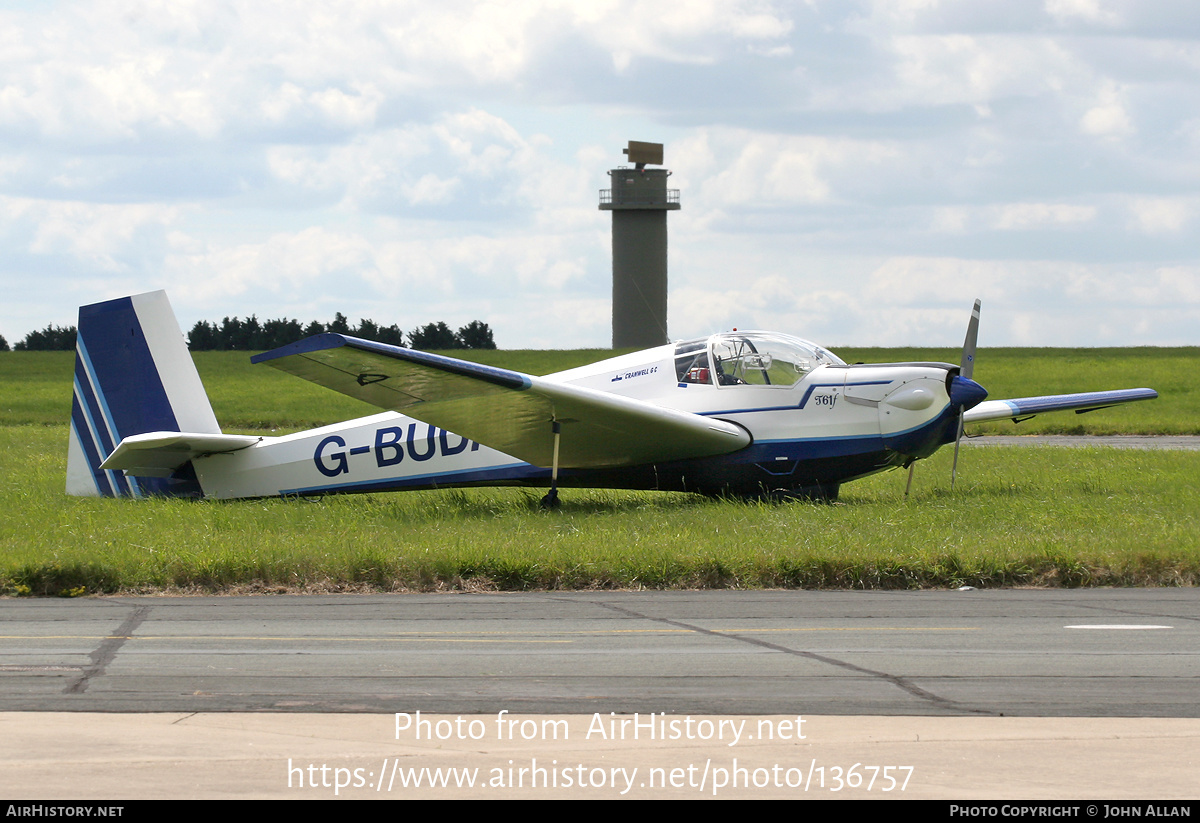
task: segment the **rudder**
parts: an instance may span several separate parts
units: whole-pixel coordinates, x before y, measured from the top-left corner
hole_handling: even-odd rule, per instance
[[[169,478],[126,477],[123,472],[101,470],[100,465],[125,436],[150,432],[195,432],[220,434],[220,429],[165,292],[157,291],[80,307],[79,315],[66,489],[68,494],[79,496],[198,496],[202,493],[189,463]]]

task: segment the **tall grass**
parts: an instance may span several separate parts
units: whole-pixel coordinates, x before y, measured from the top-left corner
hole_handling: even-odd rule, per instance
[[[660,493],[566,490],[561,511],[540,512],[537,493],[513,489],[476,489],[290,500],[210,502],[68,498],[62,492],[64,427],[0,427],[0,468],[8,479],[0,495],[0,589],[8,593],[52,594],[158,590],[267,591],[759,587],[897,588],[1038,585],[1195,585],[1200,571],[1200,462],[1194,454],[1096,449],[977,449],[963,455],[958,488],[948,490],[948,454],[920,463],[912,497],[903,499],[904,473],[889,473],[844,486],[841,504],[773,504]]]
[[[976,449],[962,455],[958,488],[949,491],[949,449],[918,465],[912,497],[903,498],[904,474],[892,472],[843,486],[841,504],[769,504],[660,493],[564,490],[562,510],[544,513],[535,505],[541,491],[486,489],[339,497],[316,500],[211,501],[79,499],[63,494],[72,361],[70,353],[0,352],[0,594],[69,594],[126,591],[288,591],[576,588],[586,587],[789,587],[892,588],[1039,585],[1195,585],[1200,571],[1200,458],[1196,454],[1085,449]],[[1194,367],[1198,349],[1066,350],[1013,349],[982,352],[976,374],[996,398],[1147,385],[1161,392],[1161,400],[1083,415],[1044,415],[1017,430],[1195,434],[1200,427],[1200,375]],[[229,431],[293,430],[373,413],[376,409],[268,368],[251,366],[245,353],[209,352],[195,357],[219,419]],[[607,355],[597,352],[475,352],[488,362],[537,374],[569,368]],[[956,360],[950,350],[840,350],[849,361]],[[1007,421],[989,428],[1012,431]]]

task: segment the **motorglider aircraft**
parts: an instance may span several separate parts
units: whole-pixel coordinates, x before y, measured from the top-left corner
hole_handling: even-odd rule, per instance
[[[681,491],[711,494],[803,496],[835,499],[842,483],[891,468],[909,466],[959,438],[965,423],[1063,410],[1085,411],[1158,396],[1147,388],[986,401],[986,390],[971,378],[980,307],[976,300],[960,365],[931,362],[850,365],[819,345],[784,334],[756,331],[724,332],[628,354],[547,376],[536,376],[333,333],[317,335],[250,358],[388,410],[372,416],[281,437],[222,434],[165,294],[160,291],[80,307],[66,490],[72,495],[252,498],[489,485],[549,486],[544,505],[555,506],[559,486]]]

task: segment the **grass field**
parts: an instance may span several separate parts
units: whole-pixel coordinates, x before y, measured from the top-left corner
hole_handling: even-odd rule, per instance
[[[303,591],[662,587],[779,587],[904,588],[960,586],[1195,585],[1200,575],[1200,454],[1105,449],[974,449],[963,453],[958,488],[949,491],[949,449],[919,464],[912,497],[903,499],[904,473],[892,472],[844,486],[841,505],[751,503],[674,494],[568,490],[560,512],[538,511],[539,493],[502,489],[239,502],[139,501],[69,498],[63,492],[71,368],[69,353],[0,353],[0,592],[8,594],[83,594],[124,591]],[[1022,424],[1016,432],[1200,433],[1197,349],[1063,350],[989,350],[975,376],[998,397],[1143,386],[1159,389],[1160,400],[1083,415],[1047,415]],[[213,352],[195,357],[219,418],[231,431],[293,430],[371,413],[375,409],[266,368],[250,368],[246,354]],[[484,361],[540,374],[592,361],[604,352],[487,352]],[[955,358],[954,351],[838,350],[850,362]],[[1011,434],[1013,425],[991,426]]]

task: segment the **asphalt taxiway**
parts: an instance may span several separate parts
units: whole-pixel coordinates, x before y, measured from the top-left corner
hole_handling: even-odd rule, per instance
[[[7,600],[0,649],[0,711],[136,711],[493,712],[503,709],[548,712],[818,713],[844,715],[1200,717],[1200,593],[1195,588],[880,592],[743,591],[389,595]]]

